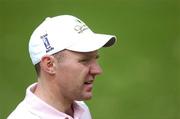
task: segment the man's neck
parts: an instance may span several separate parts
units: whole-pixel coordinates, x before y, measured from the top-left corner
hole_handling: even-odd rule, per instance
[[[62,98],[58,98],[55,96],[53,94],[51,90],[48,90],[48,88],[43,88],[43,86],[42,85],[38,83],[36,88],[33,93],[42,100],[53,107],[54,108],[61,112],[65,113],[70,116],[72,117],[74,116],[73,103],[72,101],[68,101]]]
[[[72,117],[74,117],[74,111],[73,104],[72,104],[70,109],[65,112],[67,114],[71,116]]]

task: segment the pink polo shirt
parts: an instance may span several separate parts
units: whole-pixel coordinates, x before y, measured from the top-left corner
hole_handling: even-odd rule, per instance
[[[73,106],[74,110],[74,116],[73,118],[70,116],[64,113],[57,110],[51,106],[49,105],[45,102],[32,93],[32,90],[34,90],[37,84],[35,83],[28,87],[26,91],[26,95],[24,99],[16,108],[9,116],[7,119],[91,119],[91,116],[88,108],[86,104],[82,101],[75,101]]]

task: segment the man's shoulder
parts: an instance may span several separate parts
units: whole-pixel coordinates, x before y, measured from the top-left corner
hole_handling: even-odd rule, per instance
[[[21,114],[19,113],[13,112],[6,118],[9,119],[41,119],[39,117],[32,114],[28,112],[24,112],[26,113],[22,112]]]
[[[22,104],[24,103],[20,103],[14,110],[7,118],[8,119],[40,119],[40,118],[32,113],[28,108],[29,107],[26,107]]]

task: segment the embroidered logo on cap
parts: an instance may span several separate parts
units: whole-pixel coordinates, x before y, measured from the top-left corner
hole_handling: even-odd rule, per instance
[[[48,34],[46,34],[40,37],[43,41],[44,45],[46,49],[46,53],[47,53],[55,48],[53,47],[51,47],[51,46],[48,39]]]
[[[75,20],[78,22],[78,26],[77,24],[74,28],[75,32],[76,31],[79,33],[81,33],[86,30],[89,28],[83,23],[83,22],[78,19]]]

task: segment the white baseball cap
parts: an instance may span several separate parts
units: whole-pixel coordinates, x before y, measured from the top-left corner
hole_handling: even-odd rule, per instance
[[[50,17],[46,18],[35,30],[32,34],[29,43],[29,51],[32,62],[34,65],[40,62],[42,57],[45,55],[51,55],[60,51],[66,49],[79,52],[89,52],[97,50],[102,47],[107,47],[111,46],[115,43],[116,39],[115,35],[99,34],[95,33],[91,31],[87,25],[84,22],[77,18],[73,16],[69,15],[61,15],[54,17],[50,18]]]

